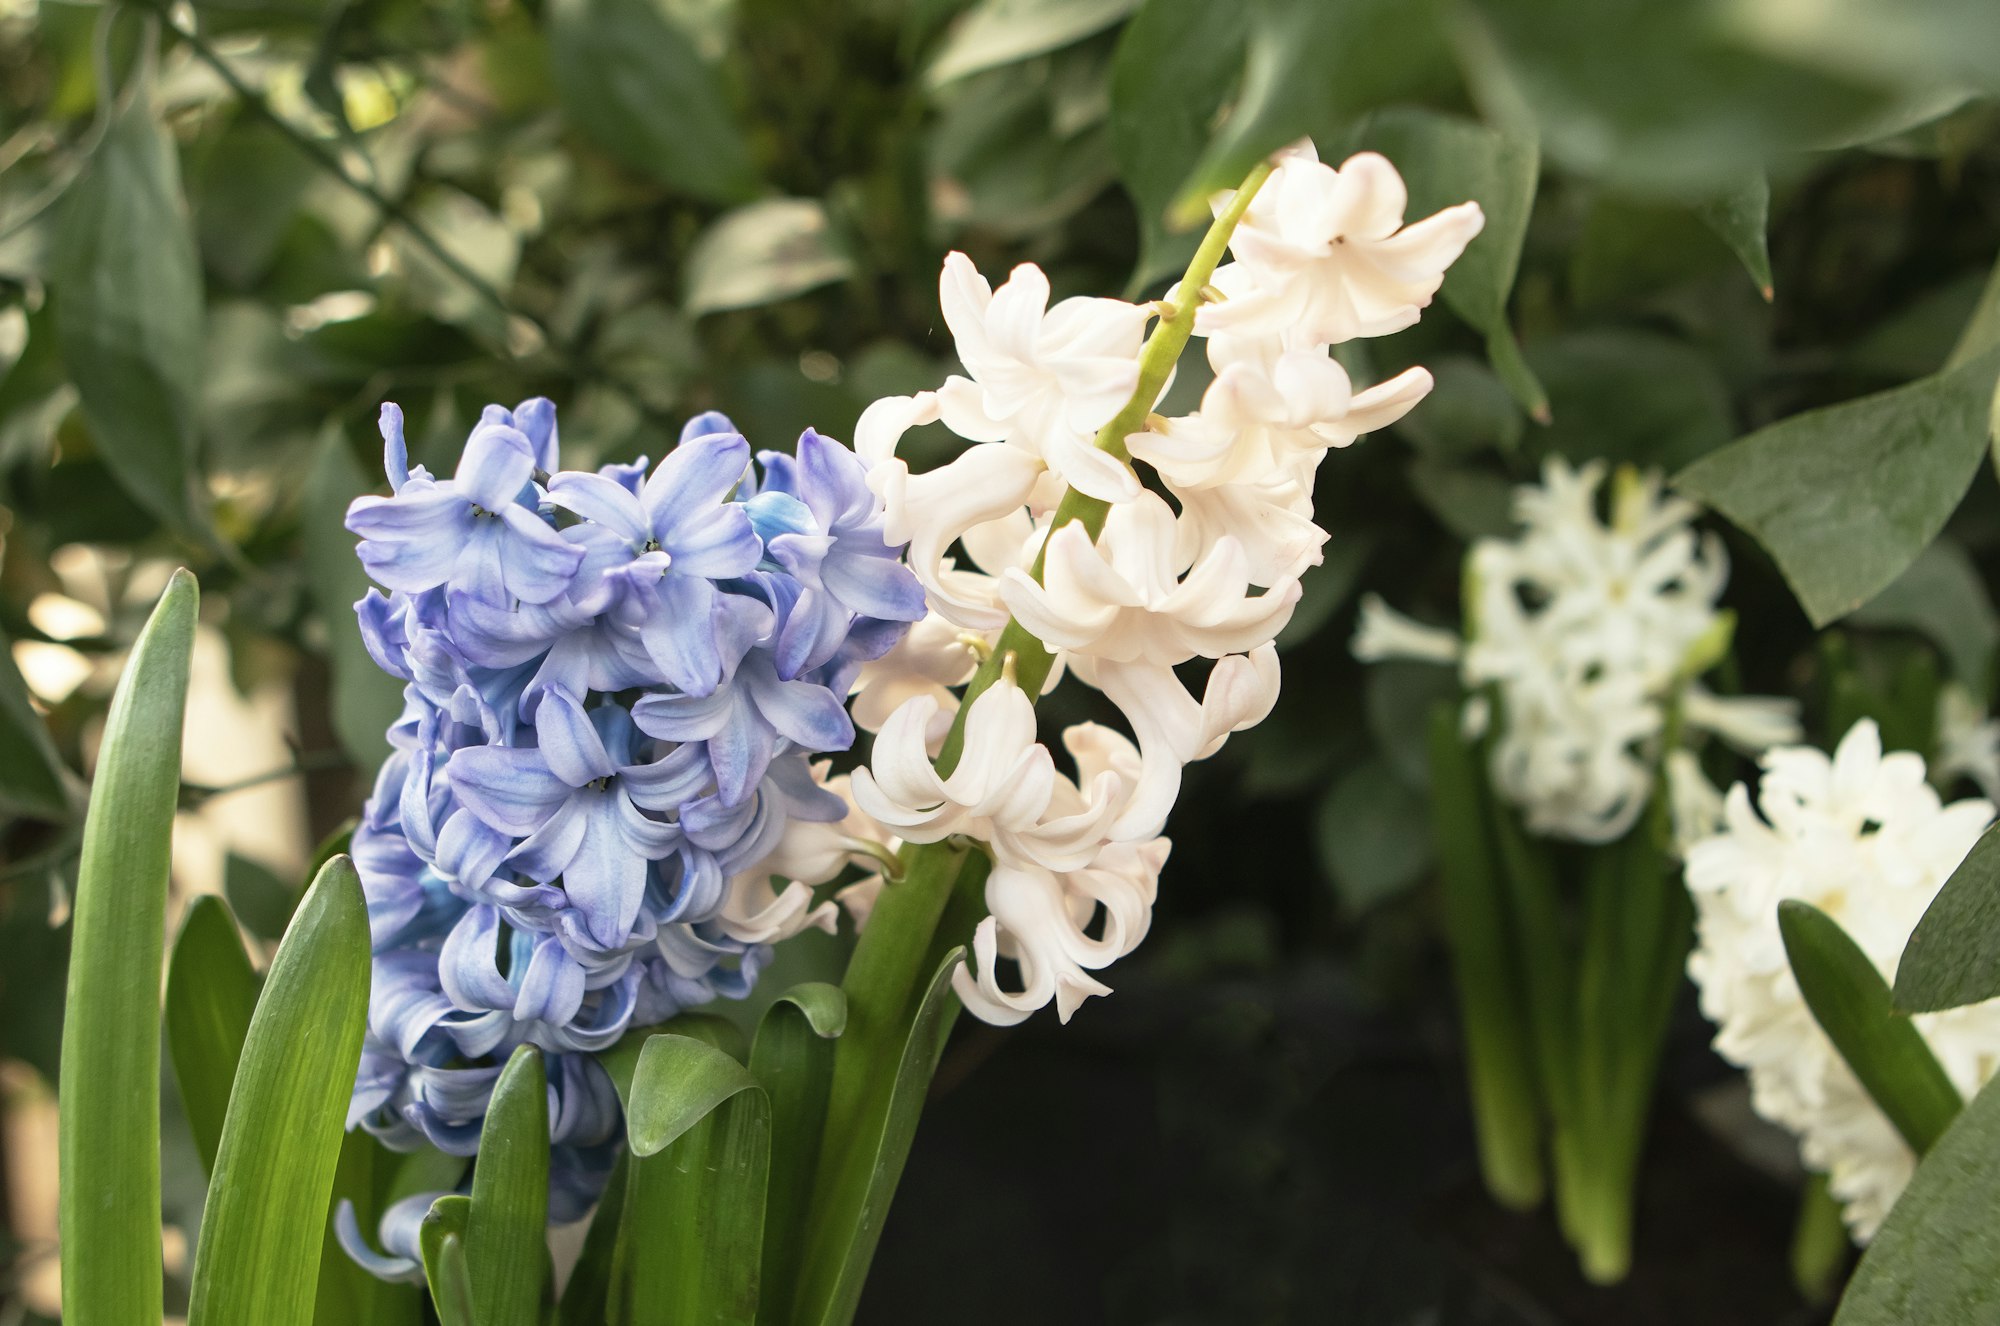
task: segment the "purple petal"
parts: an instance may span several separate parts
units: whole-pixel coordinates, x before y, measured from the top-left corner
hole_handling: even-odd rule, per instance
[[[721,503],[743,478],[751,456],[748,443],[735,434],[714,434],[683,443],[662,460],[646,484],[641,497],[652,535],[664,547],[672,548],[678,529],[694,516]]]
[[[756,789],[774,752],[776,743],[771,727],[752,714],[745,714],[732,705],[733,720],[706,739],[705,748],[717,786],[717,796],[728,806],[738,806]]]
[[[853,744],[855,730],[841,700],[823,687],[802,680],[788,681],[773,677],[767,680],[759,678],[752,691],[757,710],[778,733],[810,751],[819,752],[845,750]]]
[[[847,633],[850,614],[832,595],[822,590],[806,588],[787,614],[777,642],[774,660],[778,677],[789,680],[826,662],[838,651]]]
[[[447,491],[412,486],[395,497],[364,496],[353,500],[346,517],[346,527],[363,538],[357,556],[380,585],[413,593],[433,588],[451,577],[474,517],[462,499]]]
[[[696,741],[708,739],[727,725],[738,702],[728,689],[706,696],[654,694],[640,698],[633,706],[632,717],[642,731],[657,738],[674,741]]]
[[[400,492],[409,479],[407,449],[404,432],[404,415],[399,405],[385,401],[380,408],[378,419],[378,430],[384,442],[384,468],[393,492]]]
[[[617,769],[595,727],[574,698],[566,692],[552,690],[544,693],[534,713],[537,745],[550,770],[568,786],[579,789],[594,780],[611,776]]]
[[[451,755],[447,770],[451,785],[461,802],[492,827],[517,836],[536,832],[570,796],[572,789],[551,771],[539,752],[531,749],[484,746],[461,749]]]
[[[857,554],[840,548],[821,565],[821,583],[849,609],[861,615],[888,621],[915,622],[925,617],[926,603],[922,586],[908,567],[892,557]]]
[[[647,809],[662,812],[676,809],[683,803],[701,794],[710,778],[710,771],[699,743],[691,743],[677,747],[662,759],[649,763],[621,767],[619,771],[620,784],[636,804]]]
[[[559,466],[559,441],[555,404],[543,396],[522,401],[512,412],[514,424],[527,437],[536,467],[546,473],[553,473]]]
[[[708,510],[689,513],[674,526],[669,538],[662,538],[661,544],[672,560],[672,568],[677,574],[715,579],[728,579],[744,575],[755,569],[764,554],[763,544],[741,504],[727,503]]]
[[[468,911],[453,928],[439,953],[438,968],[439,984],[455,1006],[467,1012],[511,1008],[515,994],[497,968],[496,947],[501,921],[497,908],[481,904]]]
[[[499,512],[510,536],[501,542],[500,553],[503,581],[509,594],[526,604],[544,604],[560,596],[569,588],[583,559],[585,550],[568,541],[535,513],[520,505],[508,505]]]
[[[704,697],[713,693],[722,676],[723,662],[714,623],[717,593],[710,581],[693,576],[669,575],[658,582],[655,588],[656,601],[641,623],[640,633],[649,657],[671,683],[689,696]]]
[[[493,828],[468,809],[461,808],[452,813],[438,833],[435,855],[438,870],[468,888],[477,889],[489,880],[505,858],[514,841],[512,837]]]
[[[548,883],[565,875],[582,843],[586,827],[586,804],[595,794],[572,794],[540,829],[523,839],[508,855],[508,864],[537,882]]]
[[[539,1020],[558,1027],[567,1024],[579,1012],[585,992],[585,975],[583,969],[564,950],[554,936],[540,936],[534,944],[513,1010],[513,1017],[523,1021]]]
[[[630,932],[643,895],[648,861],[632,851],[618,824],[618,803],[623,799],[607,794],[594,794],[587,798],[586,828],[577,852],[564,873],[563,884],[576,908],[584,915],[592,937],[605,946],[617,945]]]
[[[526,435],[512,426],[484,420],[469,437],[454,477],[457,489],[467,499],[487,511],[496,513],[514,504],[531,479],[535,468],[533,449]]]
[[[680,433],[679,442],[684,445],[698,438],[719,434],[735,434],[739,431],[727,416],[717,411],[706,411],[689,419]]]
[[[641,547],[651,536],[645,512],[636,496],[613,479],[587,472],[562,472],[554,476],[548,484],[549,497],[552,502],[619,535],[631,547]]]

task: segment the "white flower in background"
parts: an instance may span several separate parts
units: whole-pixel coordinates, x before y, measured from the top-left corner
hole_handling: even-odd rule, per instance
[[[1321,163],[1308,142],[1284,153],[1274,174],[1258,192],[1232,236],[1229,247],[1237,261],[1216,271],[1214,283],[1229,297],[1202,309],[1197,328],[1209,335],[1247,328],[1290,328],[1301,338],[1322,344],[1389,334],[1414,324],[1436,294],[1446,271],[1483,227],[1483,214],[1477,203],[1462,203],[1404,227],[1408,196],[1400,174],[1378,153],[1357,153],[1337,169]],[[1234,196],[1224,192],[1212,204],[1219,213]]]
[[[830,775],[828,761],[813,765],[813,780],[848,806],[846,817],[833,822],[793,820],[767,857],[730,878],[716,923],[725,935],[746,943],[777,943],[810,927],[836,933],[838,909],[836,901],[815,902],[813,888],[837,878],[855,859],[872,859],[893,850],[894,842],[879,824],[855,807],[849,775]],[[783,889],[775,887],[775,880],[785,881]]]
[[[953,252],[946,257],[939,287],[942,311],[969,377],[951,376],[936,393],[943,420],[953,433],[976,442],[1008,442],[1041,460],[1070,486],[1105,501],[1122,501],[1138,491],[1137,477],[1119,459],[1093,447],[1094,434],[1128,401],[1138,382],[1138,356],[1151,308],[1107,298],[1071,298],[1049,308],[1048,278],[1033,263],[1018,266],[995,292],[963,253]]]
[[[929,695],[939,706],[926,737],[932,754],[946,735],[959,703],[954,689],[971,679],[981,656],[973,642],[977,639],[990,648],[990,643],[932,610],[883,657],[864,663],[856,676],[851,714],[859,728],[878,733],[896,709],[915,695]]]
[[[1914,925],[1995,814],[1985,799],[1944,804],[1926,780],[1925,762],[1914,753],[1883,754],[1877,726],[1865,719],[1847,733],[1831,758],[1815,748],[1781,747],[1766,752],[1756,808],[1746,786],[1730,788],[1719,828],[1686,849],[1686,881],[1696,903],[1698,943],[1688,965],[1706,1015],[1717,1024],[1716,1052],[1747,1070],[1756,1111],[1799,1135],[1805,1164],[1826,1174],[1857,1239],[1870,1238],[1912,1174],[1915,1158],[1812,1018],[1788,966],[1776,915],[1779,902],[1794,898],[1812,903],[1838,922],[1890,981]],[[2000,1000],[1914,1019],[1959,1090],[1969,1099],[2000,1064]]]
[[[1988,799],[2000,800],[2000,722],[1993,719],[1968,689],[1954,681],[1943,686],[1938,695],[1936,751],[1932,773],[1934,782],[1942,788],[1958,777],[1969,778]]]
[[[1403,619],[1377,600],[1365,601],[1353,649],[1364,660],[1398,657],[1457,663],[1468,691],[1493,687],[1502,701],[1491,756],[1494,783],[1537,833],[1591,843],[1610,842],[1627,832],[1651,796],[1669,704],[1680,703],[1682,724],[1750,752],[1797,739],[1796,705],[1782,698],[1717,696],[1689,681],[1709,661],[1700,657],[1727,627],[1717,606],[1729,569],[1719,539],[1695,533],[1695,505],[1664,494],[1660,475],[1621,471],[1612,488],[1608,518],[1598,512],[1606,468],[1597,461],[1576,469],[1554,456],[1544,466],[1543,484],[1517,489],[1516,514],[1523,527],[1516,539],[1480,539],[1469,552],[1471,637],[1461,644],[1446,632]]]

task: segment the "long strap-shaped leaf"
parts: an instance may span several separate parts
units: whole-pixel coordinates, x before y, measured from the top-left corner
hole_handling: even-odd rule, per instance
[[[191,905],[176,938],[169,962],[165,1001],[166,1036],[184,1111],[205,1171],[212,1175],[230,1094],[258,996],[258,981],[227,904],[219,897],[204,894]]]
[[[1929,1152],[1860,1261],[1835,1318],[1834,1326],[1911,1326],[1918,1323],[1981,1326],[2000,1320],[2000,1221],[1996,1221],[1994,1194],[2000,1190],[2000,1088],[1989,1085],[1970,1103]]]
[[[748,1069],[707,1037],[708,1027],[692,1022],[688,1034],[653,1035],[644,1042],[631,1082],[626,1127],[632,1155],[624,1212],[622,1265],[628,1326],[751,1326],[756,1320],[771,1135],[770,1099]]]
[[[546,1285],[549,1130],[546,1077],[540,1050],[527,1044],[515,1050],[496,1085],[482,1130],[464,1239],[465,1257],[472,1284],[475,1309],[481,1326],[534,1326],[540,1317]]]
[[[464,1247],[472,1200],[461,1194],[451,1194],[436,1199],[420,1226],[420,1249],[429,1288],[442,1326],[477,1326],[469,1268]]]
[[[160,981],[173,818],[178,794],[183,717],[198,604],[197,584],[187,571],[178,570],[140,635],[112,700],[85,824],[77,886],[60,1069],[60,1233],[66,1250],[62,1318],[73,1326],[121,1326],[161,1320],[163,1298],[159,1168]]]
[[[887,1096],[885,1112],[869,1121],[872,1127],[844,1140],[867,1159],[867,1184],[844,1244],[844,1256],[832,1265],[808,1266],[801,1282],[796,1320],[816,1326],[849,1326],[859,1303],[862,1289],[889,1208],[915,1136],[923,1104],[949,1031],[961,1006],[952,990],[952,974],[964,959],[963,947],[947,953],[924,991]]]
[[[231,1098],[204,1214],[189,1311],[190,1326],[307,1326],[312,1317],[324,1227],[340,1148],[345,1111],[359,1057],[369,986],[370,938],[361,884],[349,859],[338,856],[319,872],[280,945],[256,1009]]]
[[[1890,988],[1873,963],[1833,918],[1804,901],[1788,900],[1779,905],[1780,928],[1792,970],[1810,1011],[1880,1108],[1919,1156],[1925,1154],[1962,1108],[1962,1099],[1918,1030],[1894,1008]]]
[[[750,1069],[770,1094],[773,1125],[758,1321],[766,1326],[790,1326],[810,1204],[812,1179],[817,1166],[833,1069],[835,1040],[846,1027],[846,994],[832,984],[811,982],[788,989],[765,1012],[754,1039]]]

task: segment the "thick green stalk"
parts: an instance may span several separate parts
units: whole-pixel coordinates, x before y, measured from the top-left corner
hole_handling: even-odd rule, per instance
[[[199,596],[193,575],[178,569],[142,632],[113,697],[85,822],[77,884],[60,1071],[60,1228],[64,1249],[63,1320],[77,1326],[120,1326],[161,1320],[163,1298],[159,1161],[161,978],[173,819],[178,791],[185,701]]]

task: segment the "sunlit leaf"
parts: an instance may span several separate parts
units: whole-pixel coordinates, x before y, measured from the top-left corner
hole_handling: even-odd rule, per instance
[[[824,204],[812,199],[776,198],[749,203],[718,218],[695,242],[686,263],[684,308],[691,315],[774,303],[850,276],[854,267],[834,235]]]
[[[980,0],[954,23],[924,77],[929,85],[936,88],[960,78],[1062,48],[1113,25],[1137,8],[1140,0]]]
[[[206,1171],[212,1173],[233,1083],[258,995],[259,984],[228,907],[214,896],[202,896],[191,903],[172,948],[165,997],[166,1036],[185,1115]]]
[[[11,645],[4,631],[0,631],[0,812],[51,820],[67,818],[70,808],[60,760],[47,729],[34,706],[12,656]]]

